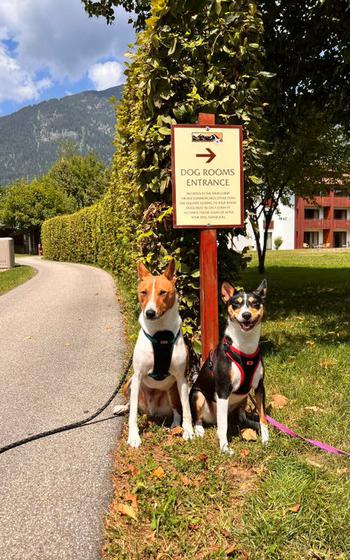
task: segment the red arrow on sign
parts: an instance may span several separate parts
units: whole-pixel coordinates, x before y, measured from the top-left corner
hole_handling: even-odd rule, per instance
[[[216,155],[211,149],[207,147],[206,149],[208,153],[200,154],[196,154],[196,157],[204,157],[208,158],[206,162],[206,163],[210,163],[216,156]]]

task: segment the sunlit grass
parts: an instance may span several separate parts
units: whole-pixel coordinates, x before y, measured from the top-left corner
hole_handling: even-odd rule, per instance
[[[27,266],[15,266],[17,267],[8,270],[0,271],[0,295],[1,295],[15,288],[26,281],[33,277],[36,273],[35,269],[31,267]]]
[[[346,560],[350,558],[350,458],[329,455],[271,430],[271,441],[266,448],[260,442],[248,444],[235,437],[231,443],[236,456],[228,458],[219,453],[215,429],[208,430],[203,440],[185,443],[177,436],[170,435],[166,428],[145,423],[142,450],[128,450],[124,440],[116,455],[115,484],[116,495],[107,522],[107,542],[104,554],[107,559],[202,559],[237,558],[243,560],[300,560],[312,558],[326,560]],[[267,403],[276,392],[288,398],[286,407],[270,410],[272,416],[301,434],[350,451],[350,352],[349,348],[350,300],[350,252],[305,251],[291,252],[269,252],[267,260],[268,295],[262,342],[266,372]],[[137,521],[121,515],[118,508],[130,493],[138,498]],[[240,282],[249,289],[256,287],[261,281],[254,259]],[[151,473],[160,465],[164,470],[165,476],[157,480]]]

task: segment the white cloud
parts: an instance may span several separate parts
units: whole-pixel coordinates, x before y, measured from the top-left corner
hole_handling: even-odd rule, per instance
[[[113,61],[109,61],[107,62],[94,64],[90,69],[88,73],[88,77],[92,82],[97,90],[102,90],[121,84],[123,81],[123,70],[122,65],[117,62]]]
[[[10,34],[18,43],[17,52],[18,58],[29,71],[37,71],[42,68],[48,68],[53,77],[57,79],[67,77],[76,80],[80,79],[91,65],[105,58],[122,59],[127,43],[133,40],[134,34],[131,26],[127,24],[128,16],[121,8],[117,9],[116,24],[108,27],[104,19],[89,18],[79,0],[20,0],[1,0],[0,7],[0,19],[2,27],[8,28]]]
[[[12,100],[16,102],[20,102],[30,100],[37,99],[42,91],[51,86],[51,82],[48,78],[36,80],[27,72],[21,68],[17,60],[11,57],[7,52],[4,46],[0,42],[0,101]]]
[[[96,67],[96,85],[104,82],[103,74],[108,70],[107,63],[100,63],[109,59],[116,61],[111,69],[117,78],[113,82],[113,86],[121,79],[119,70],[116,65],[122,63],[126,45],[134,40],[133,28],[127,24],[129,16],[121,8],[117,8],[115,24],[108,27],[104,19],[89,18],[79,0],[0,0],[0,43],[3,47],[0,78],[2,96],[6,90],[6,83],[10,85],[8,99],[11,91],[16,93],[15,99],[35,99],[40,91],[49,86],[47,80],[37,80],[36,75],[47,75],[54,81],[68,80],[73,83],[83,79],[90,68],[90,74]],[[16,44],[8,54],[1,40],[10,39]],[[3,81],[6,65],[11,75]]]

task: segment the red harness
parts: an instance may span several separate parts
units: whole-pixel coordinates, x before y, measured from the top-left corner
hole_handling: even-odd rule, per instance
[[[252,354],[246,354],[240,351],[230,344],[226,337],[224,337],[223,344],[226,357],[234,363],[238,368],[241,375],[241,379],[239,387],[235,392],[237,394],[246,394],[250,391],[255,373],[258,367],[262,362],[262,355],[260,347]]]

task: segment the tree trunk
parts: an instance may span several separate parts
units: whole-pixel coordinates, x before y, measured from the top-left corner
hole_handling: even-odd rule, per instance
[[[264,244],[262,249],[261,244],[261,243],[259,227],[255,228],[252,224],[253,233],[255,238],[257,254],[258,254],[258,269],[259,273],[263,274],[265,271],[265,265],[264,267],[265,259],[266,247],[265,234],[264,237]],[[265,246],[265,251],[264,249]]]

